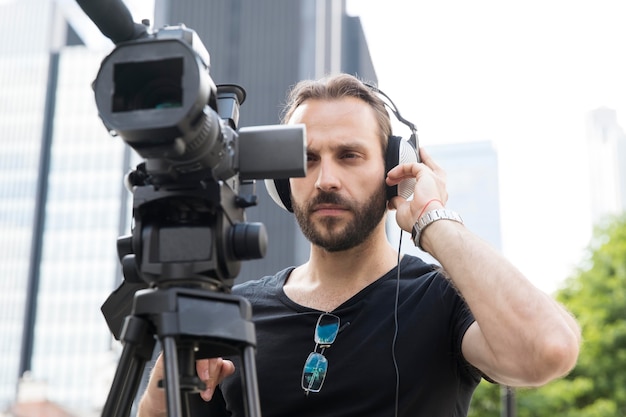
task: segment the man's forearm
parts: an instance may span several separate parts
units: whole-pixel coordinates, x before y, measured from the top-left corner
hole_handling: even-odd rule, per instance
[[[440,263],[471,309],[497,366],[503,369],[505,374],[533,375],[537,382],[562,375],[573,367],[577,358],[580,339],[580,330],[574,318],[557,302],[532,284],[519,270],[488,244],[457,222],[439,221],[432,224],[422,236],[422,244]]]
[[[137,417],[167,417],[167,408],[165,395],[165,391],[158,387],[158,381],[164,378],[164,373],[162,359],[162,355],[159,355],[155,363],[155,365],[151,373],[147,388],[140,400],[139,404]]]

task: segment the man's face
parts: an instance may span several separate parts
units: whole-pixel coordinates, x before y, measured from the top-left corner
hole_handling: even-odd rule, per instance
[[[308,165],[306,178],[291,178],[292,203],[296,218],[304,234],[310,242],[331,252],[346,250],[363,243],[375,228],[380,225],[386,210],[384,175],[384,161],[374,112],[368,104],[356,98],[349,97],[337,100],[308,100],[297,108],[289,122],[306,124]]]

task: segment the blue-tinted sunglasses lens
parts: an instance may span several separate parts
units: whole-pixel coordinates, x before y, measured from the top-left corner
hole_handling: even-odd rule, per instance
[[[331,344],[335,341],[338,331],[340,324],[340,320],[337,316],[329,314],[322,314],[319,318],[316,326],[315,335],[314,339],[317,344],[326,346]]]
[[[313,352],[309,354],[309,355],[305,363],[302,378],[302,388],[306,391],[319,392],[324,381],[328,366],[328,361],[322,354]]]

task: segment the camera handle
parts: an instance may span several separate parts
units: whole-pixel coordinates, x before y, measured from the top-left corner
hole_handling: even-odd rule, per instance
[[[234,295],[189,288],[171,287],[163,289],[143,289],[135,294],[132,314],[126,318],[121,339],[125,343],[109,394],[102,412],[102,417],[126,417],[130,415],[131,406],[137,391],[145,364],[150,359],[158,336],[163,348],[167,409],[169,417],[189,417],[191,412],[188,395],[204,389],[204,384],[196,375],[194,360],[221,356],[238,355],[242,357],[242,380],[249,417],[261,417],[256,373],[255,356],[256,341],[251,315],[251,306],[246,299]]]

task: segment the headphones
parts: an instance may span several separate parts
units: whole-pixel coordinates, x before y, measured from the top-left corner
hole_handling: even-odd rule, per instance
[[[391,169],[400,164],[416,162],[420,162],[418,150],[419,146],[417,135],[417,130],[415,125],[401,116],[395,104],[386,94],[376,87],[370,84],[364,83],[370,89],[384,98],[383,102],[387,108],[391,111],[398,121],[409,127],[411,131],[411,135],[409,139],[405,140],[398,136],[389,135],[385,157],[385,177]],[[290,212],[293,212],[289,179],[285,178],[283,179],[266,179],[265,183],[268,193],[275,203],[282,208]],[[407,179],[394,186],[386,186],[386,197],[388,201],[397,195],[407,199],[413,194],[416,179]]]

